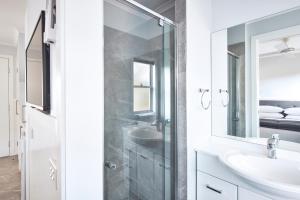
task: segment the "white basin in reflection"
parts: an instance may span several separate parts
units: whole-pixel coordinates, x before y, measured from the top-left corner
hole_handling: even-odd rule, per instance
[[[278,159],[269,159],[266,155],[253,153],[231,152],[220,157],[221,161],[227,166],[236,174],[247,180],[255,186],[259,188],[268,192],[288,198],[296,199],[300,199],[300,161],[299,157],[295,157],[291,155],[283,153],[278,156]]]
[[[163,136],[162,133],[157,131],[155,127],[139,127],[134,129],[130,131],[129,132],[129,136],[136,142],[144,144],[152,144],[157,142],[161,142],[163,140]]]

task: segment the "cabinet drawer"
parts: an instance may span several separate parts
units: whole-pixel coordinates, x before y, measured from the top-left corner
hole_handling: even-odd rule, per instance
[[[198,171],[197,174],[197,200],[237,200],[237,186],[229,183],[220,179],[214,177]]]

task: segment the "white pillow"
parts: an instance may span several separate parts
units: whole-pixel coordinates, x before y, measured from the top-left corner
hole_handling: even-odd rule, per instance
[[[285,113],[288,115],[300,116],[300,107],[296,107],[292,108],[288,108],[284,110],[284,114]]]
[[[284,117],[281,113],[259,113],[259,118],[262,119],[280,119]]]
[[[289,115],[284,118],[286,119],[298,121],[300,121],[300,116]]]
[[[274,106],[260,106],[259,108],[259,112],[262,113],[280,113],[284,111],[284,109],[280,107]]]

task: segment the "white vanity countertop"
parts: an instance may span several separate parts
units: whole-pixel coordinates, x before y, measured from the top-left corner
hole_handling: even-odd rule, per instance
[[[212,136],[212,137],[195,149],[195,151],[209,154],[209,155],[218,157],[219,156],[229,151],[234,151],[234,150],[250,152],[260,153],[267,154],[267,148],[265,144],[266,144],[267,139],[261,139],[259,143],[252,143],[248,141],[242,141],[229,139],[227,138]],[[278,154],[283,153],[287,153],[295,157],[300,157],[300,152],[296,151],[291,151],[278,148]],[[297,146],[300,146],[298,143]]]
[[[222,179],[247,188],[255,188],[256,192],[263,191],[267,194],[273,194],[273,199],[281,199],[285,194],[288,198],[292,197],[298,199],[298,194],[300,194],[300,189],[298,185],[298,181],[292,180],[299,176],[300,171],[297,167],[300,162],[300,153],[298,152],[277,149],[278,160],[270,160],[267,157],[267,149],[265,145],[254,144],[240,141],[236,141],[224,138],[213,137],[204,143],[196,149],[198,157],[197,162],[197,169],[216,176]],[[230,154],[237,154],[236,158],[242,158],[236,163],[246,164],[246,166],[232,165],[225,158]],[[266,165],[260,166],[258,165],[262,163],[254,164],[250,158],[254,158],[254,161],[259,160],[265,161]],[[289,168],[293,168],[295,175],[287,174],[287,170],[284,169]],[[285,159],[295,165],[294,167],[285,165]],[[278,184],[274,184],[268,179],[277,180]],[[290,181],[295,185],[292,187],[288,186]],[[274,167],[267,168],[266,169],[267,164]],[[232,177],[231,173],[237,175]],[[288,175],[283,177],[282,177],[284,173]],[[249,167],[247,163],[251,163]],[[248,166],[249,170],[245,170]],[[259,184],[259,187],[254,186]],[[282,196],[277,198],[277,195]]]
[[[206,153],[213,156],[219,156],[229,151],[236,150],[245,151],[249,151],[259,153],[266,153],[266,146],[257,144],[249,143],[247,142],[234,140],[226,138],[212,136],[212,137],[200,146],[194,150],[198,152]]]

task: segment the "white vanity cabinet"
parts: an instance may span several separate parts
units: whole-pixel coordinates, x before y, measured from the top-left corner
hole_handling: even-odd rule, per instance
[[[198,171],[197,174],[197,200],[237,200],[237,194],[238,194],[237,190],[237,186],[217,178],[204,173]]]
[[[197,200],[271,200],[271,199],[245,189],[234,184],[230,183],[226,181],[210,175],[199,171],[197,173]]]
[[[267,194],[260,190],[249,185],[246,181],[231,173],[219,160],[216,155],[211,155],[208,153],[204,153],[200,151],[197,151],[197,178],[196,185],[197,189],[196,192],[197,200],[284,200],[281,198],[272,196],[271,194]]]
[[[127,179],[127,183],[126,183],[129,188],[128,199],[150,199],[161,200],[165,199],[167,200],[171,199],[170,195],[171,188],[164,184],[169,182],[171,178],[170,173],[171,168],[170,165],[170,160],[166,158],[161,155],[163,153],[160,149],[155,146],[152,148],[148,146],[146,147],[135,143],[127,138],[122,141],[124,141],[124,152],[123,156],[124,168],[124,175]]]

